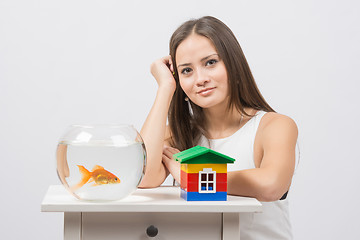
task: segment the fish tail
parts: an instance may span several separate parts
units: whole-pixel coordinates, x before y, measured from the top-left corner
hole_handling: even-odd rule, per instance
[[[82,177],[81,181],[77,184],[71,187],[71,190],[74,191],[75,191],[80,188],[85,184],[88,182],[91,177],[91,172],[88,171],[85,167],[81,165],[77,165],[82,176]]]

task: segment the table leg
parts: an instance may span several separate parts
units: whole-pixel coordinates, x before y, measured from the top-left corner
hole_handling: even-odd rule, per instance
[[[236,240],[240,239],[240,230],[239,213],[223,213],[223,233],[222,240]]]
[[[82,226],[81,222],[82,214],[81,212],[64,212],[64,240],[81,240],[82,238],[82,233],[81,235],[82,230]]]

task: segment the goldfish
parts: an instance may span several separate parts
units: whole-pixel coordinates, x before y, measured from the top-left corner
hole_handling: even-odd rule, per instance
[[[93,168],[91,172],[81,165],[77,165],[82,176],[82,178],[80,182],[71,188],[74,192],[75,191],[80,188],[87,183],[96,182],[91,186],[96,186],[106,184],[116,184],[120,183],[120,179],[118,177],[106,170],[101,166],[97,165]]]

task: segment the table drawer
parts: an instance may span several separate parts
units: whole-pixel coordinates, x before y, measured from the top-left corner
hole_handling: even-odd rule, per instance
[[[213,240],[218,240],[222,238],[222,213],[86,213],[86,212],[82,214],[82,239],[87,240],[100,240],[98,239],[115,240],[123,239],[130,240],[144,240],[148,239],[169,240],[200,239]],[[158,232],[155,238],[150,238],[145,231],[152,225],[157,228]]]

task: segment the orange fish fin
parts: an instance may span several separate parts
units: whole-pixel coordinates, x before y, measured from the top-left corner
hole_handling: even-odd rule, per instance
[[[93,171],[97,170],[104,169],[104,167],[97,165],[96,164],[92,170]]]
[[[98,185],[95,181],[95,183],[90,186],[99,186],[99,183]]]
[[[71,187],[71,190],[74,191],[78,190],[80,188],[85,184],[88,182],[91,177],[91,173],[84,167],[81,165],[77,165],[82,176],[82,178],[79,183]]]

